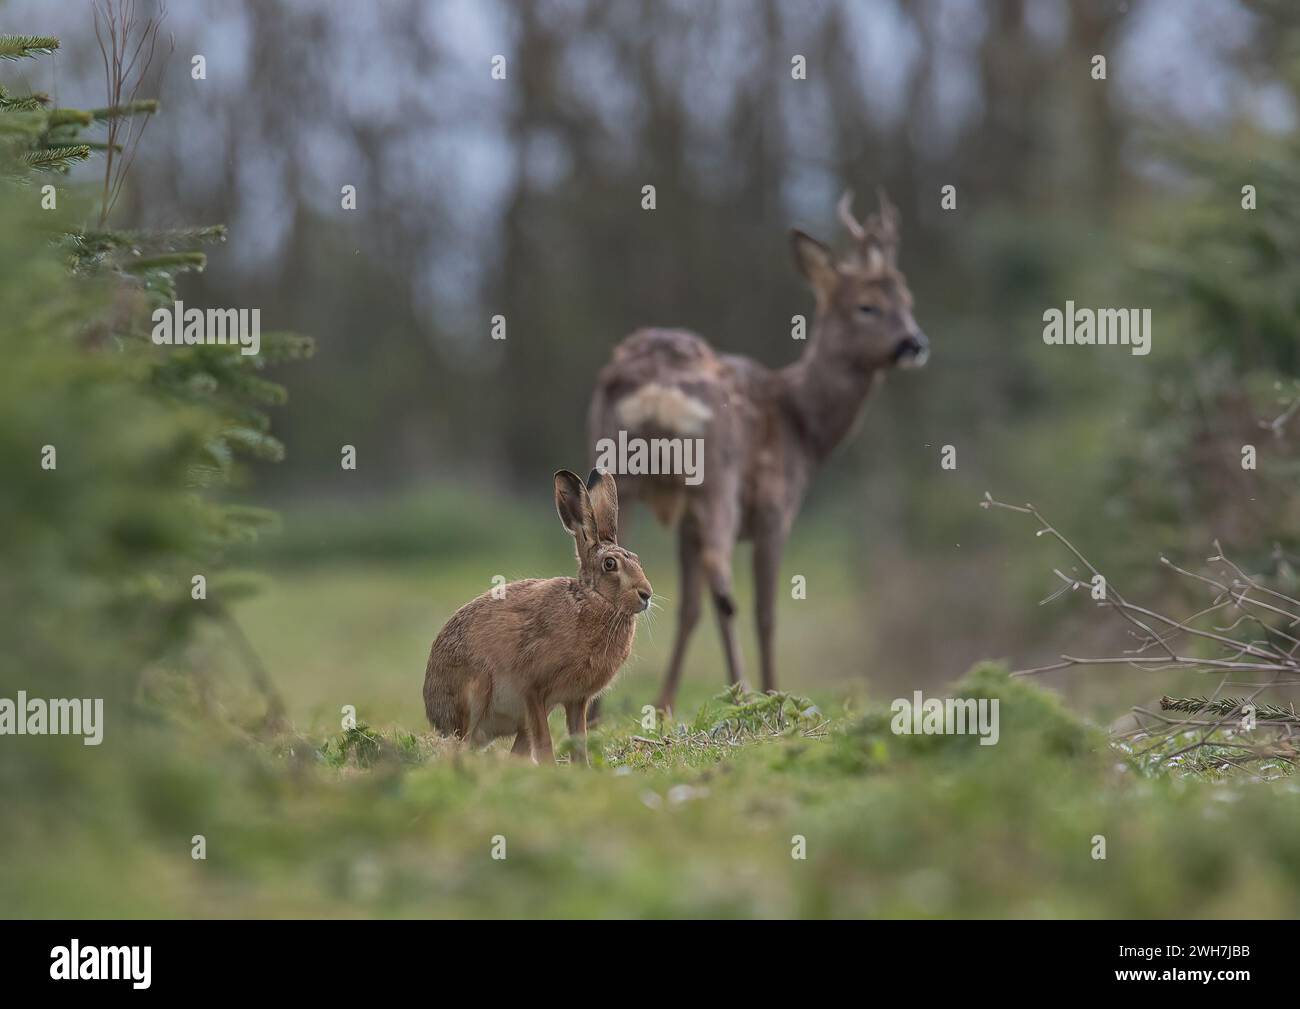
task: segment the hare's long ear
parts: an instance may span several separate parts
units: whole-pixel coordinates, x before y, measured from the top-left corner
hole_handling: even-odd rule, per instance
[[[554,473],[555,498],[557,511],[566,530],[577,539],[580,551],[585,542],[594,543],[597,539],[597,529],[589,495],[580,477],[570,471],[561,470]]]
[[[611,474],[593,468],[588,478],[587,485],[598,538],[601,542],[616,543],[618,524],[618,500],[615,480]]]

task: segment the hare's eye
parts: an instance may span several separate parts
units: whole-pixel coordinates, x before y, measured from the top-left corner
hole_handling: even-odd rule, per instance
[[[604,559],[603,566],[605,571],[611,572],[617,569],[617,561],[612,557],[607,557]]]
[[[864,316],[873,316],[879,313],[879,309],[876,305],[865,303],[858,305],[857,309],[860,314]]]

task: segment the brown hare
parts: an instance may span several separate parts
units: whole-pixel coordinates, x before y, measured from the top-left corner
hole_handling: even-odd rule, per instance
[[[609,686],[631,650],[638,615],[649,608],[652,590],[636,555],[617,544],[618,502],[614,477],[593,469],[586,484],[575,474],[563,469],[554,475],[555,502],[562,524],[575,539],[578,564],[577,578],[520,579],[479,596],[455,612],[434,640],[426,671],[424,695],[427,717],[435,728],[477,747],[514,733],[513,753],[530,755],[534,762],[554,760],[547,716],[556,705],[564,705],[569,733],[575,739],[580,756],[586,761],[587,709],[592,700]]]

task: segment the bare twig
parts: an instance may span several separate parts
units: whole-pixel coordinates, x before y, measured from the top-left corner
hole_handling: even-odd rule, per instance
[[[247,667],[254,685],[267,705],[262,724],[263,731],[271,735],[286,730],[289,725],[284,700],[260,656],[237,620],[224,605],[216,604],[214,608],[218,619],[228,631]]]
[[[1282,438],[1284,434],[1284,429],[1300,408],[1300,395],[1295,395],[1290,400],[1281,414],[1269,421],[1259,420],[1260,427],[1273,433],[1276,438]]]
[[[1030,504],[1020,507],[996,501],[986,492],[985,499],[980,505],[985,508],[996,507],[1031,515],[1041,525],[1036,535],[1049,534],[1064,546],[1095,576],[1105,578],[1079,550],[1062,534],[1056,529]],[[1106,602],[1116,608],[1124,618],[1162,645],[1172,659],[1174,653],[1157,632],[1128,613],[1120,604],[1125,602],[1122,596],[1107,578],[1105,598]]]
[[[160,5],[157,15],[141,19],[137,12],[137,0],[93,0],[92,7],[95,34],[103,65],[108,106],[100,113],[107,123],[104,172],[99,223],[102,228],[117,202],[156,103],[140,102],[138,96],[151,70],[158,50],[159,34],[166,12],[165,3]],[[164,61],[175,48],[171,39]]]
[[[1220,677],[1211,697],[1177,701],[1166,697],[1166,712],[1158,713],[1137,706],[1133,709],[1139,728],[1120,734],[1119,738],[1153,740],[1150,746],[1134,751],[1139,758],[1156,758],[1166,765],[1196,751],[1209,748],[1216,754],[1211,760],[1246,771],[1245,762],[1276,759],[1293,765],[1297,724],[1293,709],[1268,704],[1255,711],[1255,700],[1267,689],[1300,686],[1300,638],[1272,624],[1300,625],[1300,600],[1267,586],[1227,557],[1218,541],[1208,562],[1226,569],[1226,575],[1214,576],[1190,571],[1161,556],[1161,563],[1171,570],[1215,591],[1213,600],[1186,618],[1178,619],[1128,601],[1092,563],[1033,507],[1004,504],[986,494],[981,506],[1029,515],[1038,523],[1037,536],[1048,535],[1060,542],[1106,588],[1102,601],[1137,630],[1138,646],[1122,655],[1091,657],[1062,654],[1058,663],[1018,670],[1012,675],[1029,676],[1074,667],[1097,666],[1127,666],[1148,673],[1175,671],[1208,673]],[[1041,602],[1040,606],[1086,584],[1055,569],[1053,573],[1065,584]],[[1225,626],[1198,623],[1227,609],[1239,614]],[[1173,646],[1179,640],[1197,644],[1218,654],[1186,654]],[[1252,688],[1249,696],[1218,699],[1227,686]],[[1242,740],[1251,733],[1274,735],[1272,743],[1258,744]],[[1242,751],[1243,757],[1226,757],[1224,750]],[[1247,707],[1253,715],[1248,727],[1243,723]],[[1163,655],[1143,655],[1157,646]],[[1252,674],[1247,682],[1239,678],[1242,673]]]

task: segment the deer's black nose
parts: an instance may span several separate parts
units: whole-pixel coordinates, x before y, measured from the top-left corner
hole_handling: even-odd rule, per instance
[[[892,355],[894,363],[916,366],[923,364],[928,356],[929,350],[929,342],[923,332],[918,330],[901,338],[896,346]]]

